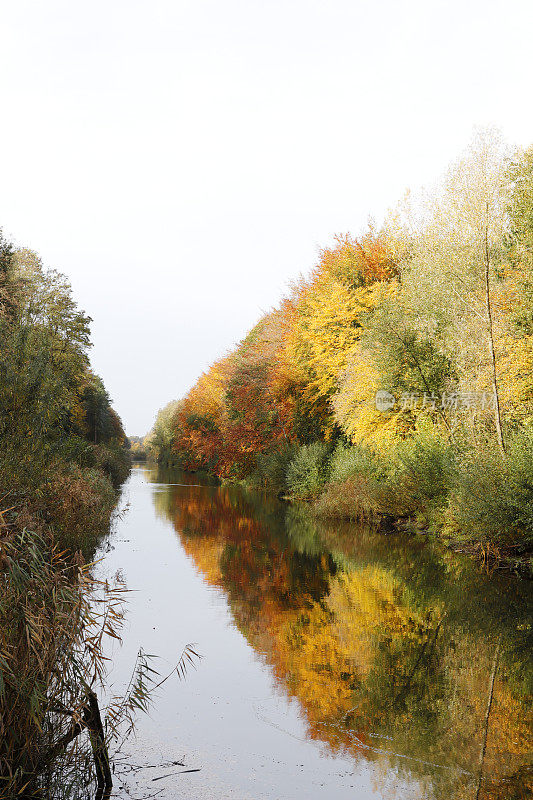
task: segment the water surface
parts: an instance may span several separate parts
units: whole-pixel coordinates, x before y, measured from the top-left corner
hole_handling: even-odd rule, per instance
[[[474,563],[416,539],[376,533],[350,525],[321,525],[271,497],[234,488],[200,485],[197,476],[142,467],[136,467],[123,493],[130,507],[111,537],[102,570],[110,575],[120,568],[131,591],[123,647],[113,650],[112,691],[124,691],[138,647],[161,656],[157,666],[163,674],[171,669],[186,643],[194,642],[204,658],[182,683],[174,677],[162,686],[149,716],[139,716],[136,735],[125,747],[128,767],[119,766],[114,796],[233,800],[333,800],[389,798],[420,800],[516,799],[530,797],[531,705],[531,586],[520,579],[484,575]]]

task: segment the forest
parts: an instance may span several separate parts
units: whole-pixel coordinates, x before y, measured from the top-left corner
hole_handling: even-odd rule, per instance
[[[306,501],[311,514],[388,526],[429,534],[499,564],[530,565],[533,536],[533,147],[521,152],[508,146],[496,130],[479,130],[469,145],[431,190],[405,196],[378,227],[371,223],[360,235],[339,234],[331,246],[323,248],[311,273],[296,280],[281,303],[263,316],[234,350],[213,363],[184,397],[163,407],[143,445],[154,459],[193,471],[204,470],[224,481],[242,482],[296,501]]]
[[[101,537],[108,532],[120,487],[131,469],[128,441],[102,381],[89,367],[90,318],[76,306],[68,281],[61,273],[45,268],[35,252],[15,246],[0,233],[0,797],[35,797],[45,787],[49,796],[67,796],[92,756],[87,730],[100,761],[97,772],[107,769],[96,741],[93,684],[102,669],[101,637],[106,633],[113,634],[113,605],[106,604],[103,616],[91,602],[90,560]]]

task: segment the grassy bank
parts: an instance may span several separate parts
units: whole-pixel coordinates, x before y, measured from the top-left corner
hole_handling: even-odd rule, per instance
[[[341,442],[334,447],[321,442],[296,448],[287,464],[287,453],[273,458],[266,471],[257,472],[250,480],[257,486],[268,488],[296,501],[306,500],[311,511],[319,517],[355,521],[380,526],[396,525],[404,529],[444,538],[450,544],[508,564],[520,562],[522,566],[532,565],[533,539],[533,435],[526,430],[509,437],[505,459],[490,446],[474,448],[468,440],[452,443],[437,433],[431,425],[419,424],[417,430],[408,438],[395,442],[388,450],[378,453]]]

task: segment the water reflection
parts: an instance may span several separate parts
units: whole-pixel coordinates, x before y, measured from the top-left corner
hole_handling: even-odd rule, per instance
[[[308,736],[323,743],[329,752],[372,761],[385,786],[390,770],[420,784],[420,798],[488,798],[506,800],[530,797],[533,781],[528,756],[531,750],[532,628],[531,586],[523,581],[486,576],[470,561],[413,538],[380,535],[348,525],[323,525],[269,497],[230,487],[197,486],[198,476],[151,472],[151,481],[182,485],[153,495],[157,513],[172,522],[184,549],[207,581],[225,591],[237,626],[270,667],[282,691],[297,699],[306,717]]]

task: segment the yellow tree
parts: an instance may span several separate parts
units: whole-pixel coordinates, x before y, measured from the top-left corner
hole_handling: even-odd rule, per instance
[[[355,240],[349,236],[337,237],[335,247],[322,250],[319,263],[309,279],[295,288],[292,300],[294,309],[292,323],[287,339],[287,353],[303,388],[304,400],[312,413],[313,407],[329,401],[339,386],[340,379],[346,369],[350,356],[359,340],[365,317],[375,304],[379,286],[391,280],[397,268],[382,237],[370,230],[364,237]],[[326,426],[326,435],[331,427],[331,419]]]

